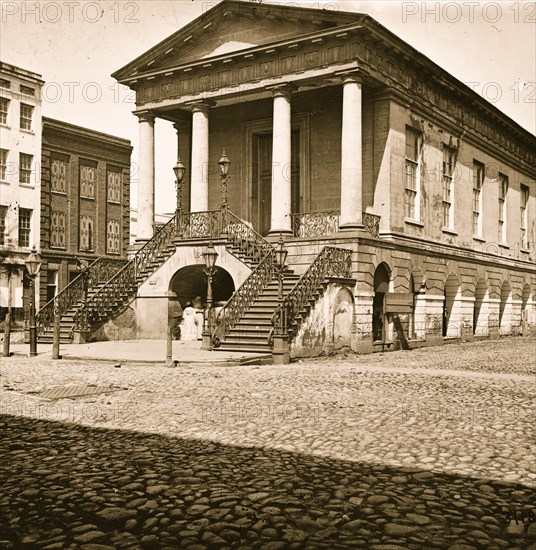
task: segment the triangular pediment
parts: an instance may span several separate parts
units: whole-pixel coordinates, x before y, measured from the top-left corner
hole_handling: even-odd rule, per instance
[[[120,81],[153,71],[177,67],[223,55],[231,55],[237,52],[290,40],[352,23],[358,18],[359,14],[344,13],[324,10],[300,8],[286,6],[266,5],[238,0],[223,0],[222,2],[112,75]]]

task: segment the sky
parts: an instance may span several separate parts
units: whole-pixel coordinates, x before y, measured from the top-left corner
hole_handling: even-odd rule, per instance
[[[138,156],[138,118],[131,113],[135,109],[133,93],[115,81],[110,75],[215,5],[220,0],[110,0],[94,1],[78,0],[30,1],[0,0],[1,11],[0,32],[0,60],[40,74],[46,82],[43,92],[43,115],[128,139],[134,144],[132,206],[136,205],[135,173]],[[263,0],[263,4],[300,5],[323,9],[368,13],[382,24],[485,98],[530,132],[536,133],[536,3],[532,1],[479,2],[472,0],[439,2],[326,0],[314,2],[298,0],[274,2]],[[174,179],[172,168],[175,162],[176,134],[170,123],[156,119],[156,212],[170,212],[169,204],[174,204]]]

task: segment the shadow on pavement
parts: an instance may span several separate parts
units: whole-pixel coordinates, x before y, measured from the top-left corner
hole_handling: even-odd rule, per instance
[[[535,491],[521,485],[411,469],[340,460],[271,449],[235,447],[202,440],[192,440],[4,415],[0,417],[0,478],[2,485],[0,500],[0,548],[84,548],[95,550],[110,548],[357,548],[393,550],[407,548],[452,548],[456,550],[475,548],[528,548],[535,539]]]

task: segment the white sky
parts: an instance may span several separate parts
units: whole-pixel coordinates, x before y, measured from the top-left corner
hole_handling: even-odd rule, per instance
[[[134,147],[132,161],[137,164],[138,120],[131,112],[134,108],[132,94],[111,78],[111,74],[216,4],[219,0],[118,0],[88,1],[84,0],[27,2],[0,0],[2,11],[0,34],[0,60],[42,75],[47,84],[43,95],[43,115],[130,139]],[[300,0],[273,2],[264,0],[264,4],[311,5],[317,9],[334,9],[367,13],[463,82],[467,83],[527,130],[536,134],[536,1],[479,2],[467,0],[456,2],[359,1],[349,0],[306,2]],[[174,201],[173,168],[175,160],[175,132],[169,123],[156,120],[156,212],[169,212]],[[134,192],[131,203],[135,206],[136,198]]]

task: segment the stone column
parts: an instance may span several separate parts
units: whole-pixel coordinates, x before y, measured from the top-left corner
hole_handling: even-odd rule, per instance
[[[273,135],[272,158],[271,223],[270,234],[281,234],[292,235],[291,210],[291,109],[290,94],[291,90],[286,86],[273,91]]]
[[[155,184],[155,172],[154,155],[155,151],[154,140],[154,126],[155,116],[147,112],[138,114],[139,122],[139,167],[138,198],[137,241],[145,241],[151,239],[154,233],[154,206]]]
[[[200,212],[208,210],[208,177],[209,155],[209,118],[208,114],[211,103],[204,101],[192,105],[192,140],[191,163],[191,171],[190,208],[191,212]]]
[[[341,146],[341,205],[340,228],[344,230],[350,230],[362,227],[362,103],[361,80],[357,75],[348,75],[343,78],[343,112]]]

